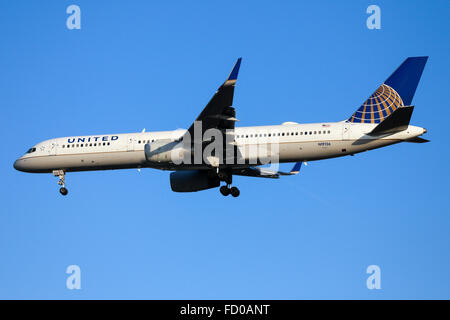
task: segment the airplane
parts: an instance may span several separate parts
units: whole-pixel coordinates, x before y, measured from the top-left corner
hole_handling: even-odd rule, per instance
[[[294,122],[285,122],[280,125],[244,127],[236,127],[236,112],[233,106],[234,91],[242,59],[238,59],[227,79],[219,88],[188,130],[145,132],[118,134],[107,134],[65,137],[47,140],[36,144],[14,162],[14,168],[20,171],[35,173],[50,173],[59,178],[60,194],[68,195],[64,176],[69,172],[137,168],[150,168],[173,171],[170,175],[171,189],[176,192],[194,192],[218,187],[223,183],[219,190],[222,195],[238,197],[241,191],[235,186],[231,187],[233,175],[276,179],[285,176],[298,174],[302,163],[350,155],[403,142],[422,143],[430,141],[420,137],[428,131],[424,128],[409,124],[414,108],[411,104],[428,57],[408,57],[350,117],[343,121],[302,124]],[[290,173],[271,169],[263,166],[263,164],[296,162]]]

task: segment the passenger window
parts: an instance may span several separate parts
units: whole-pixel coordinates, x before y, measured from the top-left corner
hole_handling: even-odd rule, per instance
[[[108,142],[107,145],[110,145],[110,142]]]
[[[330,130],[328,132],[330,135]]]

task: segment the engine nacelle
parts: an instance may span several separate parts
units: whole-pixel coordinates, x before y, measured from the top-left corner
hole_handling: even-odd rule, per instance
[[[204,170],[195,170],[191,171],[178,171],[170,173],[170,182],[172,191],[177,192],[193,192],[218,187],[220,184],[218,177],[212,172]]]
[[[171,141],[163,141],[158,141],[152,142],[146,144],[144,149],[145,153],[146,160],[150,162],[159,162],[157,163],[166,162],[180,164],[183,162],[185,150],[175,142]]]

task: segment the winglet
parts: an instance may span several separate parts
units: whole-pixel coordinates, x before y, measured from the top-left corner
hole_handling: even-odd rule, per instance
[[[290,172],[280,172],[282,171],[275,172],[279,175],[286,176],[297,175],[300,171],[300,167],[301,169],[302,162],[297,162],[291,170]]]
[[[302,162],[296,162],[294,166],[290,172],[291,174],[295,174],[294,175],[299,173],[300,171],[300,167],[301,169]]]
[[[227,84],[230,83],[234,84],[236,81],[238,76],[240,65],[242,60],[241,56],[236,62],[232,70],[225,83]]]

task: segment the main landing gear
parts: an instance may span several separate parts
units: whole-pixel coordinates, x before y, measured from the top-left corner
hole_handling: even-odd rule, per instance
[[[217,175],[220,180],[225,182],[227,184],[225,185],[220,187],[219,191],[223,196],[227,196],[231,194],[233,197],[237,197],[241,194],[240,193],[239,189],[236,187],[230,187],[230,186],[232,182],[232,176],[231,172],[223,171],[218,171]]]
[[[65,174],[64,170],[53,170],[53,175],[59,177],[58,185],[62,186],[61,187],[60,190],[59,190],[62,195],[65,196],[68,194],[68,190],[65,187]]]
[[[240,192],[238,188],[236,187],[231,187],[230,189],[229,185],[225,185],[220,187],[220,191],[223,196],[227,196],[231,194],[234,197],[238,197],[240,194]]]

